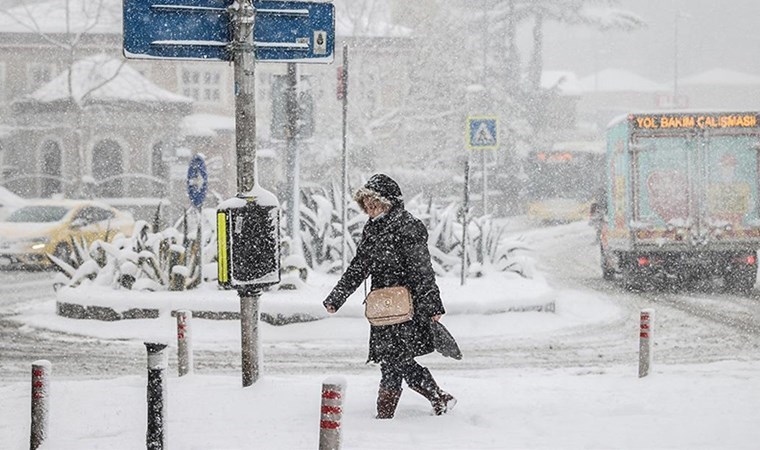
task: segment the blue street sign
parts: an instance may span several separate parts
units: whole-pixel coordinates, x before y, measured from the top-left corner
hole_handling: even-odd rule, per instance
[[[230,13],[228,9],[234,0],[124,0],[124,53],[127,58],[187,59],[228,61],[233,58],[228,46],[233,39]],[[335,26],[334,4],[293,1],[255,1],[254,46],[256,59],[263,62],[331,62],[334,56]]]
[[[193,205],[197,208],[201,207],[205,199],[208,187],[208,176],[204,156],[197,154],[192,157],[187,172],[187,185],[188,195]]]
[[[124,26],[124,56],[129,58],[188,59],[211,60],[231,60],[227,47],[232,38],[230,19],[226,9],[233,0],[124,0],[123,22]]]
[[[467,146],[471,149],[496,149],[498,146],[498,119],[495,117],[467,117]]]
[[[332,62],[334,56],[335,26],[334,4],[325,3],[290,1],[262,1],[254,3],[255,14],[254,35],[255,57],[257,61],[272,62],[284,61],[293,62]]]

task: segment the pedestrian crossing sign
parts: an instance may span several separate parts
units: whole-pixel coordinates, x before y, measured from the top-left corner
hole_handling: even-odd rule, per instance
[[[467,117],[467,147],[470,149],[496,149],[498,146],[498,119],[495,117]]]

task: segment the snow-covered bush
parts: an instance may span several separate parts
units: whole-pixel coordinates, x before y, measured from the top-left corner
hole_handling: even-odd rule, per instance
[[[177,227],[169,227],[162,231],[154,233],[146,221],[136,221],[132,235],[128,237],[122,234],[116,235],[111,242],[96,240],[88,248],[84,242],[75,242],[72,260],[65,261],[49,254],[50,259],[57,265],[61,272],[56,281],[57,285],[78,286],[87,280],[93,283],[127,289],[144,290],[171,290],[176,291],[195,288],[205,279],[210,281],[216,277],[216,228],[204,215],[201,241],[203,248],[201,253],[202,261],[198,261],[197,217],[189,221],[186,215],[181,221],[184,225],[184,232],[180,232]]]
[[[340,189],[334,185],[327,189],[313,189],[303,192],[301,206],[301,242],[304,256],[299,261],[313,270],[336,273],[341,268],[341,237],[342,227]],[[504,240],[504,227],[496,224],[490,215],[468,219],[467,258],[470,276],[481,276],[484,271],[511,271],[526,277],[532,277],[531,265],[521,251],[526,247],[518,240]],[[445,206],[438,206],[418,195],[408,201],[406,205],[407,209],[424,222],[429,230],[429,245],[435,271],[440,275],[455,274],[461,270],[462,252],[462,223],[461,206],[456,203],[451,203]],[[355,202],[347,201],[348,227],[348,260],[353,256],[367,217],[359,209]],[[283,264],[283,281],[286,273],[295,274],[296,266]],[[286,236],[283,228],[283,240],[287,246],[291,245],[291,238]]]
[[[468,276],[480,276],[489,271],[508,271],[517,273],[525,277],[532,277],[532,267],[521,251],[527,249],[520,240],[505,240],[503,226],[497,224],[490,215],[468,218],[466,249]],[[445,206],[437,206],[417,195],[408,202],[407,208],[425,223],[429,231],[428,242],[434,269],[440,275],[460,273],[462,265],[462,243],[463,233],[461,205],[453,202]]]
[[[337,185],[332,185],[328,188],[313,188],[302,191],[300,211],[300,235],[303,253],[303,261],[313,270],[324,272],[335,272],[341,269],[342,223],[342,213],[341,190]],[[348,261],[353,257],[366,218],[353,201],[347,201],[347,238]],[[291,240],[283,231],[284,240],[290,245]]]

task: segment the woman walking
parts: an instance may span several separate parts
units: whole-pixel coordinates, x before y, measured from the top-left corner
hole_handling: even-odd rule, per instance
[[[393,325],[371,326],[368,361],[379,363],[382,371],[377,400],[377,418],[388,419],[393,417],[402,391],[402,379],[412,389],[429,400],[436,415],[444,414],[456,404],[454,397],[440,389],[428,369],[415,362],[415,357],[431,353],[434,349],[432,323],[445,314],[436,282],[427,245],[427,231],[423,223],[405,210],[400,188],[394,180],[384,174],[375,174],[354,194],[354,199],[370,218],[366,224],[355,256],[337,284],[323,303],[328,313],[335,313],[367,277],[371,275],[371,290],[400,286],[406,287],[411,295],[414,314],[411,320]]]

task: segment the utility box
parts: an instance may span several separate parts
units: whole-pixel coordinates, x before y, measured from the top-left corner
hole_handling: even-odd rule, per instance
[[[233,289],[259,288],[280,283],[280,231],[279,205],[273,194],[263,191],[266,195],[258,195],[247,197],[237,197],[223,202],[217,211],[218,267],[218,283],[224,288]]]

